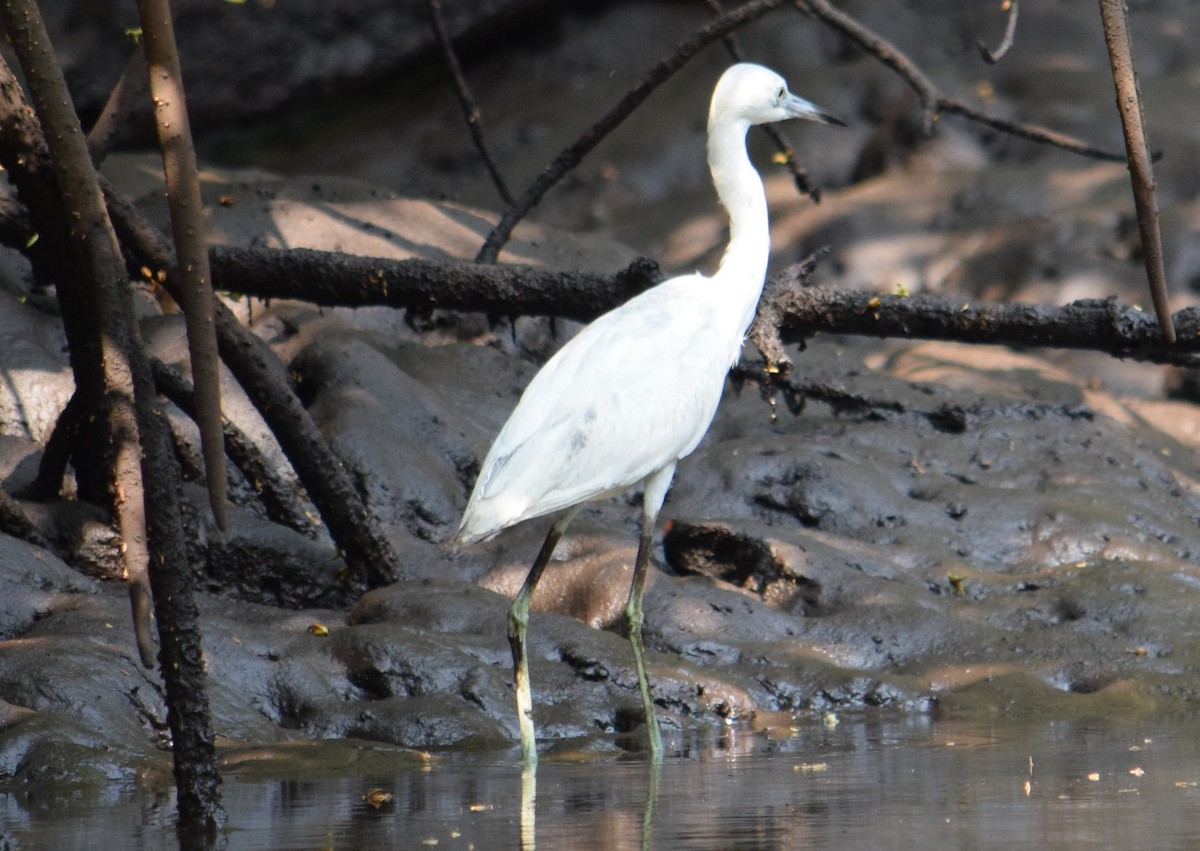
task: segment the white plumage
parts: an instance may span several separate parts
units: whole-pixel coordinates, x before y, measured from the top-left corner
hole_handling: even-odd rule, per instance
[[[465,513],[460,537],[466,544],[487,537],[512,524],[627,489],[664,465],[691,452],[702,438],[716,410],[727,371],[741,346],[736,317],[721,313],[705,295],[719,281],[696,276],[673,279],[642,294],[587,326],[550,360],[534,378],[488,454]],[[736,334],[738,345],[729,345]]]
[[[708,122],[708,160],[717,192],[731,219],[731,241],[714,276],[679,276],[650,289],[592,322],[555,354],[534,377],[488,453],[461,522],[457,538],[465,544],[483,540],[516,523],[543,515],[558,514],[544,545],[509,613],[509,637],[513,652],[524,762],[536,762],[525,646],[529,599],[552,550],[581,503],[615,494],[640,483],[644,485],[643,529],[627,611],[653,757],[661,759],[661,744],[645,672],[641,642],[641,600],[652,532],[676,463],[696,448],[714,417],[729,367],[737,360],[762,289],[770,248],[768,213],[762,183],[747,154],[744,136],[751,125],[798,117],[842,125],[842,121],[790,93],[778,73],[744,62],[725,71],[714,91]]]

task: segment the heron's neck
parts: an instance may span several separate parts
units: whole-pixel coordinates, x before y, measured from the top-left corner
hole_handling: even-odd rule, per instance
[[[708,161],[717,193],[730,218],[730,242],[723,256],[716,274],[732,299],[736,299],[745,314],[745,327],[752,320],[766,272],[770,249],[769,219],[763,184],[747,153],[745,138],[750,125],[739,123],[710,126],[708,141]]]

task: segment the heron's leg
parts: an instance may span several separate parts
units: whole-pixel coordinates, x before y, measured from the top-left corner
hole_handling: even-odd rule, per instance
[[[662,761],[662,742],[645,665],[642,629],[644,619],[642,604],[652,541],[658,516],[675,469],[674,462],[647,477],[644,484],[642,529],[626,611],[629,633],[644,711],[648,735],[651,762],[657,763]]]
[[[508,636],[514,664],[514,680],[523,765],[531,766],[537,763],[537,755],[535,734],[532,716],[532,703],[526,641],[526,635],[530,602],[542,573],[565,530],[578,511],[576,506],[561,513],[555,519],[522,587],[510,606],[508,613]]]

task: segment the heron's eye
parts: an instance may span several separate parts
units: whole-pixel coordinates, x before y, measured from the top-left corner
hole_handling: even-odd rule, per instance
[[[786,87],[780,87],[777,92],[777,101],[782,102],[786,98],[787,92]]]

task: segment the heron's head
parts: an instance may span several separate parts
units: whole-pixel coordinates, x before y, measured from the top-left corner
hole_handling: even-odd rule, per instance
[[[763,124],[794,118],[801,118],[835,125],[846,126],[844,121],[819,107],[790,93],[785,80],[778,74],[763,66],[750,63],[739,63],[727,69],[719,80],[713,95],[709,116],[709,128],[722,124]]]

